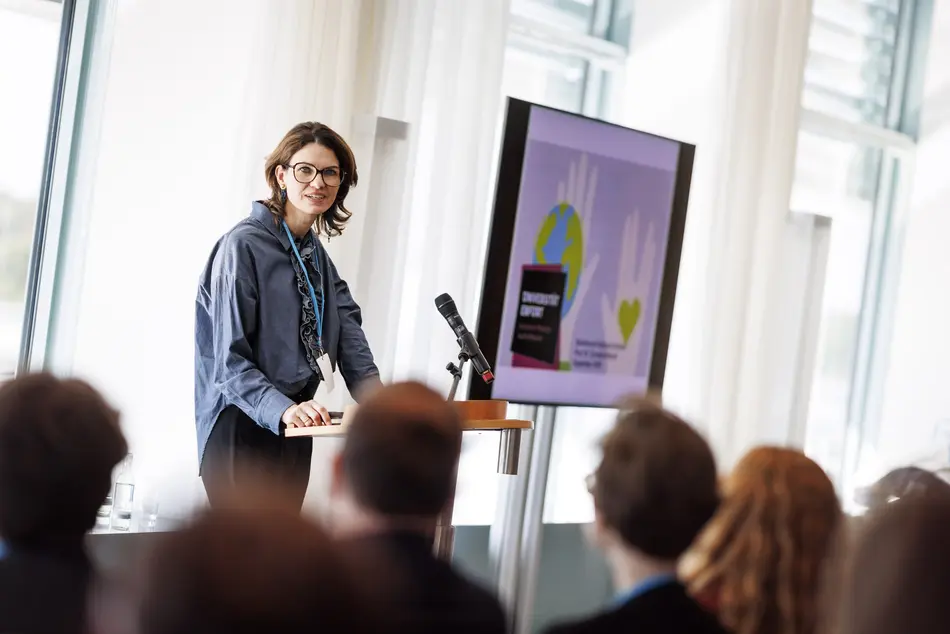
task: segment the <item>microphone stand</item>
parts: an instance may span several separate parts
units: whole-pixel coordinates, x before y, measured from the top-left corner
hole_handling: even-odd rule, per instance
[[[433,547],[437,558],[447,562],[451,562],[454,549],[454,541],[455,533],[452,521],[454,510],[454,493],[438,517]],[[446,364],[446,369],[453,377],[452,384],[447,399],[448,403],[455,400],[457,390],[463,374],[462,369],[465,363],[470,360],[470,356],[462,349],[458,356],[458,365],[452,362]]]
[[[465,363],[470,360],[470,357],[464,350],[459,353],[458,357],[459,361],[458,365],[450,361],[446,366],[446,370],[454,377],[452,383],[447,400],[450,402],[455,400],[457,389],[462,378],[462,369]]]

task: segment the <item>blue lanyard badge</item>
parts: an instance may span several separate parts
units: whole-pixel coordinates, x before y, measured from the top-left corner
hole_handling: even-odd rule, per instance
[[[317,303],[317,296],[314,288],[312,284],[305,264],[297,248],[294,238],[285,222],[282,222],[283,226],[290,241],[291,247],[303,272],[311,298],[316,322],[317,338],[317,343],[318,347],[322,352],[323,305]]]

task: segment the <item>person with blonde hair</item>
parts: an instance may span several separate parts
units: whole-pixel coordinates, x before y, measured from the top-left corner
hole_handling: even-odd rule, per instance
[[[841,522],[842,514],[833,484],[819,465],[797,450],[773,447],[758,447],[746,454],[723,483],[723,503],[682,562],[681,573],[693,595],[717,614],[726,628],[737,634],[815,634],[818,622],[818,596],[827,559]]]

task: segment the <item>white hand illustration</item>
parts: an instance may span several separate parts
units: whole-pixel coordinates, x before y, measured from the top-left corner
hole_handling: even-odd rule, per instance
[[[635,372],[639,350],[643,344],[643,334],[646,329],[643,321],[646,315],[646,307],[653,278],[657,249],[654,222],[648,223],[644,247],[639,247],[640,215],[637,210],[624,221],[620,264],[616,291],[612,299],[605,294],[601,297],[601,313],[605,340],[609,347],[605,352],[614,358],[605,358],[606,372],[631,375]]]
[[[590,253],[590,228],[597,183],[597,167],[593,167],[588,171],[588,154],[582,153],[578,166],[572,161],[569,166],[567,185],[562,181],[558,183],[558,202],[567,202],[574,206],[575,211],[578,215],[582,226],[583,251],[584,262],[578,277],[574,300],[569,311],[562,319],[559,331],[559,354],[561,367],[572,364],[573,354],[574,331],[578,316],[581,311],[589,285],[589,280],[593,277],[599,262],[599,255]]]

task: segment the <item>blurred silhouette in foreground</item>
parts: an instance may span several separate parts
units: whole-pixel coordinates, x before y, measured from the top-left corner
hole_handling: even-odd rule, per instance
[[[798,450],[773,447],[758,447],[746,454],[725,481],[722,505],[686,558],[682,570],[691,590],[705,604],[716,611],[724,625],[736,634],[814,634],[819,620],[818,599],[832,547],[836,542],[842,514],[833,484],[822,469]]]
[[[684,421],[657,406],[635,401],[621,412],[615,426],[604,439],[602,461],[587,482],[594,501],[595,521],[589,533],[591,540],[604,554],[611,569],[617,594],[609,609],[585,620],[552,628],[551,634],[634,632],[646,634],[665,632],[688,632],[692,634],[725,634],[717,619],[694,601],[676,577],[678,560],[716,510],[719,502],[715,461],[707,442]]]
[[[950,498],[950,485],[939,476],[932,472],[918,467],[910,466],[905,466],[893,470],[869,486],[860,488],[856,491],[855,500],[860,504],[871,509],[875,509],[898,499],[905,499],[927,496],[939,495]]]
[[[113,467],[127,454],[127,444],[120,430],[119,416],[91,386],[79,380],[61,380],[45,373],[21,377],[0,385],[0,535],[7,550],[0,562],[0,631],[67,634],[86,631],[86,599],[95,575],[84,545],[85,534],[95,525],[96,514],[109,492]]]
[[[917,498],[895,502],[876,513],[862,531],[845,572],[841,595],[838,600],[840,625],[835,629],[843,634],[890,634],[900,632],[919,634],[941,634],[950,631],[950,602],[946,599],[950,584],[950,547],[946,535],[950,520],[950,500],[945,496],[922,496]]]
[[[219,506],[197,517],[188,527],[161,537],[128,586],[111,590],[123,593],[121,602],[114,597],[101,618],[99,632],[127,631],[136,634],[245,634],[315,632],[342,633],[380,631],[370,619],[377,617],[360,590],[350,566],[323,530],[300,515],[295,498],[262,487],[258,493],[243,489],[232,499],[223,498]],[[121,624],[122,617],[132,621]]]
[[[402,383],[381,388],[369,399],[361,404],[348,428],[344,447],[334,462],[331,489],[331,514],[333,530],[362,561],[374,565],[365,571],[365,578],[379,578],[379,570],[391,570],[391,576],[382,585],[382,598],[394,614],[388,629],[393,632],[434,633],[505,633],[506,619],[499,602],[490,593],[465,579],[433,554],[433,538],[438,516],[454,494],[457,469],[461,448],[462,428],[460,418],[453,406],[427,387],[417,383]]]

